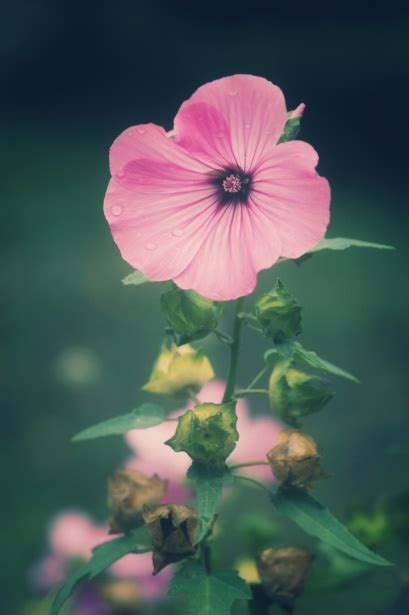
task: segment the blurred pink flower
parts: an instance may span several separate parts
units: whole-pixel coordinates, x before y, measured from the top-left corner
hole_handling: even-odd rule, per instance
[[[61,513],[52,523],[49,530],[49,544],[51,549],[55,554],[65,558],[79,558],[88,559],[94,547],[108,539],[107,530],[105,526],[96,525],[88,516],[82,513],[73,511]]]
[[[324,235],[329,219],[330,190],[327,180],[317,174],[318,155],[309,144],[296,140],[278,144],[287,119],[285,99],[280,88],[263,78],[250,75],[235,75],[208,83],[198,89],[179,109],[170,135],[162,128],[154,124],[137,125],[126,130],[114,141],[110,151],[111,180],[105,196],[104,211],[114,239],[124,259],[151,280],[159,281],[171,279],[181,288],[194,289],[206,297],[217,300],[229,300],[251,293],[255,288],[258,271],[271,267],[280,257],[298,258],[315,246]]]
[[[50,526],[48,538],[48,552],[34,567],[31,572],[31,580],[36,587],[43,591],[49,591],[64,581],[68,573],[71,561],[75,559],[89,559],[93,548],[102,543],[117,538],[108,534],[108,526],[98,525],[89,517],[81,512],[67,511],[57,516]],[[150,552],[143,554],[131,554],[115,562],[108,571],[111,576],[117,579],[128,579],[137,583],[139,594],[143,600],[158,600],[166,594],[166,588],[172,573],[171,567],[166,568],[160,575],[152,577],[152,556]]]
[[[174,434],[176,427],[176,422],[170,421],[145,430],[131,430],[126,435],[126,440],[137,456],[132,458],[127,462],[127,466],[137,469],[149,475],[156,473],[162,478],[169,480],[169,490],[165,497],[165,502],[183,502],[190,493],[181,484],[192,461],[185,452],[176,453],[168,446],[163,443]],[[278,434],[282,429],[281,423],[271,417],[264,416],[252,417],[245,400],[241,399],[237,402],[236,411],[238,419],[237,427],[239,434],[239,439],[235,449],[227,461],[231,463],[240,463],[248,461],[257,461],[266,457],[266,453],[276,444]],[[220,403],[223,396],[225,385],[222,381],[214,380],[204,386],[198,396],[201,402]],[[241,470],[241,473],[269,480],[274,479],[269,466],[254,466]],[[172,418],[183,414],[188,408],[184,408],[172,414]]]

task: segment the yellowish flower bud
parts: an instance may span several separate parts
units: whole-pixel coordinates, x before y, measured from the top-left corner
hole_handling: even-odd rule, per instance
[[[206,383],[214,377],[214,372],[211,364],[208,358],[200,351],[187,344],[179,347],[175,345],[168,347],[164,345],[154,366],[148,382],[143,386],[143,390],[159,394],[177,398],[181,398],[188,397],[193,394],[197,394]]]
[[[313,480],[321,479],[327,476],[320,466],[320,458],[317,446],[313,438],[300,430],[288,429],[280,433],[277,445],[268,452],[267,457],[277,481],[284,487],[291,487],[308,488]]]
[[[270,599],[289,612],[292,612],[295,599],[302,593],[308,573],[312,563],[313,558],[309,551],[303,548],[291,547],[283,547],[276,549],[269,548],[262,551],[257,558],[257,566],[264,590]]]
[[[108,506],[111,511],[110,524],[110,533],[125,533],[141,524],[142,520],[142,510],[145,505],[159,504],[164,496],[169,482],[162,480],[156,475],[149,478],[137,470],[125,469],[121,469],[116,472],[114,478],[108,480]]]
[[[127,611],[130,609],[135,609],[141,601],[141,594],[137,584],[134,580],[126,579],[119,579],[105,582],[102,586],[101,589],[102,596],[116,609],[123,609]]]
[[[271,405],[273,410],[281,419],[290,424],[296,426],[299,418],[317,411],[321,410],[325,405],[332,398],[332,394],[329,390],[325,382],[317,376],[305,372],[288,365],[288,361],[282,361],[277,364],[272,373],[269,384],[269,393]]]
[[[195,554],[197,548],[195,544],[197,535],[198,523],[197,513],[192,508],[182,505],[159,505],[145,507],[142,514],[145,526],[151,536],[154,548],[153,557],[154,574],[156,574],[167,565],[178,561],[184,558]]]

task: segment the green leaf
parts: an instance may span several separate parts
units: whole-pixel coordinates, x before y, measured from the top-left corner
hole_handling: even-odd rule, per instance
[[[278,344],[275,348],[267,350],[264,355],[264,360],[269,366],[274,367],[279,361],[284,360],[297,362],[328,373],[348,379],[356,383],[360,383],[357,378],[348,372],[321,358],[315,352],[306,350],[299,342],[292,341],[288,341],[282,344]]]
[[[376,249],[391,250],[396,249],[392,246],[391,246],[369,242],[353,239],[339,237],[337,238],[325,238],[320,241],[309,253],[314,253],[319,251],[328,249],[331,250],[344,250],[353,247],[373,248]]]
[[[122,283],[125,285],[140,285],[147,282],[151,282],[139,271],[135,270],[135,271],[129,274],[124,278],[123,277]]]
[[[93,579],[116,561],[129,553],[145,553],[152,550],[150,546],[137,544],[142,540],[147,541],[145,530],[138,530],[127,535],[104,543],[93,549],[91,559],[72,574],[57,592],[51,606],[50,615],[56,615],[66,601],[72,594],[79,583],[88,579]]]
[[[279,143],[283,143],[292,140],[296,139],[299,133],[300,129],[300,125],[301,117],[297,117],[295,118],[291,118],[287,120],[284,128],[284,131],[278,142]]]
[[[235,571],[218,571],[208,575],[197,560],[186,560],[174,575],[169,586],[168,595],[173,596],[180,594],[186,594],[188,599],[187,615],[230,615],[232,604],[237,600],[250,600],[251,592],[245,581],[241,579]]]
[[[163,408],[157,404],[145,403],[127,414],[121,415],[102,422],[86,429],[80,432],[73,437],[73,441],[80,441],[115,435],[123,434],[133,429],[144,429],[152,427],[161,423],[165,420],[165,412]]]
[[[218,502],[223,490],[223,486],[232,482],[232,476],[230,470],[225,466],[210,466],[194,462],[188,471],[187,476],[190,480],[194,481],[197,495],[197,503],[196,507],[199,515],[199,529],[197,543],[201,542],[206,536],[211,528],[217,508]]]
[[[356,383],[360,383],[358,379],[348,372],[319,357],[315,352],[306,350],[299,342],[293,342],[293,359],[312,367],[337,376],[343,377]]]
[[[356,559],[373,565],[388,566],[392,564],[369,549],[355,538],[342,523],[337,520],[329,511],[306,492],[298,489],[279,489],[272,497],[273,504],[279,512],[289,518],[309,534],[352,557]]]

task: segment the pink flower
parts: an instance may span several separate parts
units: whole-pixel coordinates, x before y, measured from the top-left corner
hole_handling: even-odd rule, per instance
[[[129,460],[126,466],[135,468],[147,474],[158,473],[161,478],[169,479],[171,490],[167,493],[165,501],[170,502],[183,502],[191,493],[181,484],[192,461],[185,452],[176,453],[168,446],[163,443],[172,436],[176,429],[176,422],[170,421],[146,430],[133,430],[127,433],[126,440],[137,455]],[[258,417],[251,417],[246,401],[242,399],[237,402],[236,411],[238,418],[237,428],[239,433],[239,439],[235,449],[227,461],[231,463],[239,463],[266,459],[266,454],[276,443],[278,434],[282,429],[280,423],[274,419],[266,416]],[[225,385],[222,381],[214,380],[204,386],[198,396],[201,402],[220,403],[223,396]],[[243,473],[268,480],[274,479],[269,466],[255,466],[239,471]],[[173,418],[184,413],[187,408],[183,408],[172,415]]]
[[[64,558],[79,558],[88,559],[91,555],[93,548],[99,544],[109,539],[106,527],[97,525],[85,514],[78,512],[66,512],[59,515],[52,523],[49,532],[49,543],[52,550],[55,554]]]
[[[166,590],[172,575],[172,567],[168,567],[161,571],[159,575],[152,576],[152,553],[145,553],[147,554],[127,555],[113,564],[110,571],[113,576],[119,579],[125,579],[136,580],[141,596],[145,599],[157,599],[162,596],[166,595]]]
[[[30,575],[33,584],[40,590],[47,591],[62,583],[69,573],[71,561],[78,558],[88,560],[91,556],[92,549],[99,544],[117,538],[108,534],[108,526],[98,525],[88,516],[80,512],[69,511],[59,514],[50,526],[48,541],[48,552],[32,569]],[[139,594],[143,600],[158,600],[166,594],[166,588],[172,573],[172,568],[168,567],[159,575],[152,577],[152,553],[130,554],[114,563],[108,571],[111,576],[117,579],[128,579],[137,583]]]
[[[111,179],[105,197],[104,210],[114,238],[124,259],[151,280],[160,281],[171,279],[182,289],[193,289],[213,300],[228,300],[251,293],[255,287],[258,272],[273,265],[279,257],[298,258],[315,246],[324,235],[329,219],[330,188],[327,181],[315,172],[318,157],[314,149],[303,141],[293,141],[277,144],[288,116],[282,90],[265,79],[249,75],[236,75],[216,80],[201,87],[180,108],[174,120],[174,130],[169,133],[155,124],[138,125],[125,130],[112,145],[110,152]]]

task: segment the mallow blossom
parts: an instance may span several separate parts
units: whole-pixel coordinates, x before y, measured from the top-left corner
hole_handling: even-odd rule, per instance
[[[213,300],[230,300],[250,293],[255,289],[258,271],[271,267],[281,257],[298,258],[313,248],[323,237],[329,221],[330,188],[327,180],[317,174],[318,155],[310,144],[297,140],[279,143],[287,118],[301,116],[304,104],[288,115],[283,93],[279,87],[261,77],[238,74],[205,84],[183,103],[175,117],[173,130],[167,133],[164,128],[151,123],[129,127],[114,142],[110,151],[111,179],[105,196],[104,209],[113,237],[126,261],[152,281],[173,280],[181,289],[192,289]]]
[[[139,470],[148,475],[156,472],[161,478],[169,480],[169,488],[163,502],[172,503],[184,503],[189,495],[188,487],[183,483],[187,470],[191,464],[191,460],[185,452],[176,453],[168,446],[163,443],[173,436],[176,429],[176,421],[169,421],[145,430],[131,430],[126,435],[126,440],[137,456],[129,459],[126,465]],[[245,399],[239,399],[236,406],[237,422],[237,428],[240,435],[236,447],[226,462],[232,464],[250,461],[266,460],[266,454],[277,443],[278,435],[282,429],[281,424],[272,417],[262,416],[252,417]],[[204,386],[198,395],[198,399],[202,402],[221,403],[225,387],[225,383],[219,380],[212,380]],[[266,465],[261,465],[241,469],[240,473],[272,482],[273,476],[270,467]],[[175,418],[186,412],[187,408],[183,408],[171,416]]]

